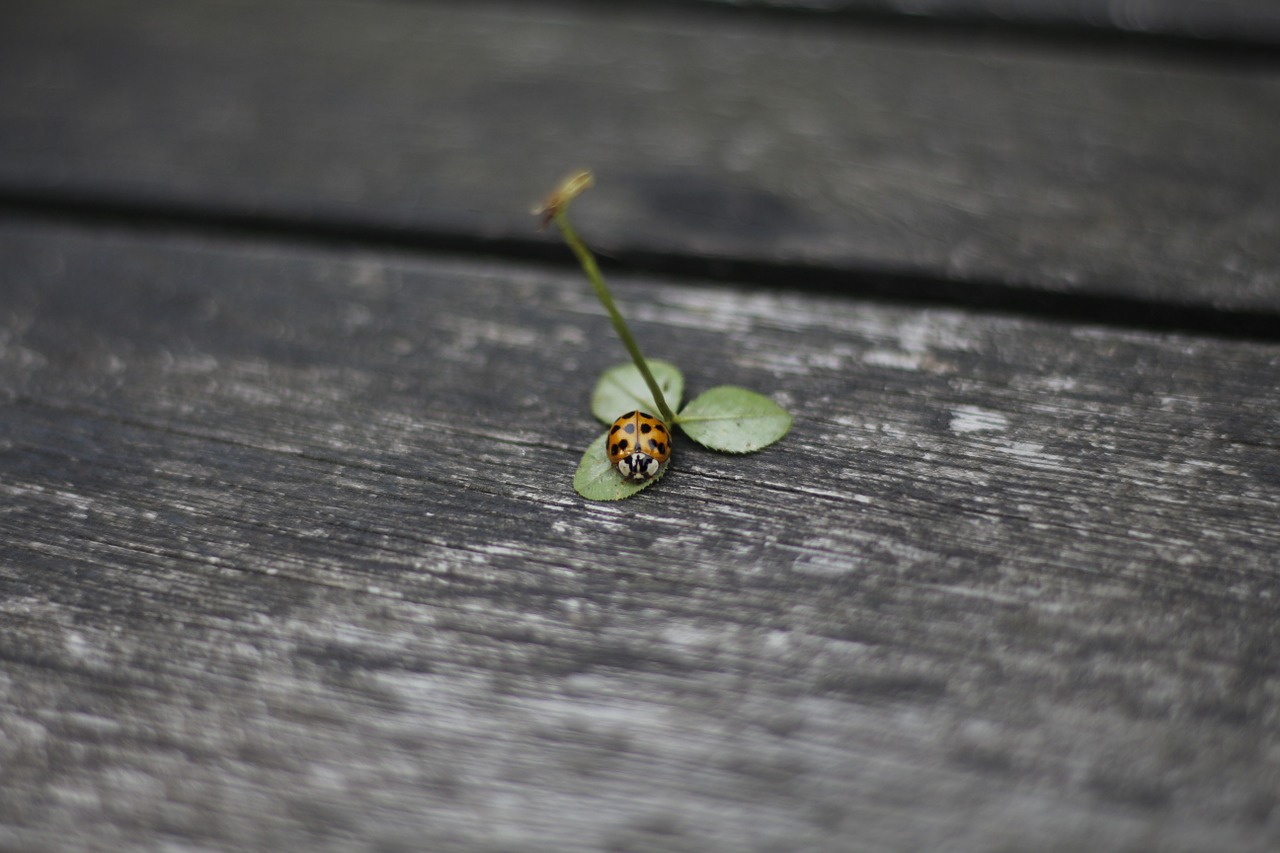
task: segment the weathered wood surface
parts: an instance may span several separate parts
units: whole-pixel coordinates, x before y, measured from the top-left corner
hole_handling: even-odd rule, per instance
[[[0,846],[9,849],[660,850],[1047,849],[1272,850],[1280,841],[1280,689],[1274,658],[1280,641],[1278,347],[864,303],[841,298],[622,277],[614,284],[650,348],[686,366],[692,390],[732,381],[768,392],[796,412],[795,433],[767,453],[732,459],[681,446],[676,469],[659,485],[625,504],[585,504],[569,488],[576,456],[597,431],[585,404],[595,374],[621,354],[578,276],[524,265],[11,224],[0,229],[3,284],[0,619]]]
[[[629,259],[683,258],[712,272],[715,261],[782,264],[798,283],[817,274],[830,286],[857,288],[866,270],[901,273],[895,288],[962,299],[1018,291],[1110,297],[1241,312],[1274,334],[1280,312],[1280,180],[1280,68],[1273,63],[1186,60],[1127,47],[1003,37],[954,39],[938,33],[702,14],[600,5],[261,2],[30,1],[7,7],[0,51],[0,202],[105,206],[386,230],[422,242],[530,240],[526,209],[565,171],[591,165],[611,189],[581,203],[599,245]]]
[[[1280,68],[1262,58],[1003,33],[987,38],[680,9],[679,5],[53,1],[7,4],[0,30],[0,849],[362,849],[419,851],[1272,850],[1280,846],[1280,442],[1279,225]],[[625,504],[586,504],[569,486],[579,452],[599,430],[586,405],[596,374],[623,357],[580,275],[545,263],[525,209],[556,177],[579,164],[597,166],[603,185],[577,207],[584,233],[630,262],[720,278],[617,275],[614,282],[646,348],[685,367],[691,392],[731,382],[766,392],[797,414],[794,433],[766,453],[733,459],[683,445],[666,480]],[[906,295],[945,296],[951,307],[857,299],[886,288],[887,270]],[[1247,337],[1231,341],[1194,333],[1239,323]],[[1032,295],[1082,297],[1018,314]]]
[[[1092,35],[1125,32],[1205,40],[1229,40],[1241,43],[1275,44],[1280,38],[1280,9],[1270,0],[1164,0],[1142,3],[1123,0],[683,0],[689,4],[716,3],[745,7],[883,16],[886,20],[926,18],[943,23],[975,24],[989,27],[1003,23],[1059,31],[1072,28],[1089,30]]]

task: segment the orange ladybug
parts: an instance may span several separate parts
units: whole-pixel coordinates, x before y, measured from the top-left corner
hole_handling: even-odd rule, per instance
[[[671,447],[671,435],[662,421],[646,413],[632,410],[616,419],[609,430],[607,442],[608,459],[625,480],[643,481],[654,477],[670,457]]]

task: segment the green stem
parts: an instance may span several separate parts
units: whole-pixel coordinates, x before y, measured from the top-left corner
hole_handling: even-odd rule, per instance
[[[675,423],[675,416],[669,407],[638,346],[616,306],[600,272],[594,256],[578,236],[569,222],[565,211],[562,207],[554,212],[553,218],[571,249],[577,257],[599,300],[606,310],[618,335],[645,381],[665,422],[670,426]]]

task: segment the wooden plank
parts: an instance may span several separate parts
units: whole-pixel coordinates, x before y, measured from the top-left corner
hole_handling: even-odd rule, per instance
[[[1272,44],[1280,41],[1280,12],[1270,0],[1163,0],[1157,3],[1119,3],[1112,0],[906,0],[676,0],[695,5],[709,3],[756,9],[790,10],[888,17],[925,17],[946,24],[972,24],[988,26],[1004,23],[1042,28],[1087,30],[1095,34],[1112,31],[1193,39]]]
[[[626,504],[585,504],[569,488],[576,457],[597,431],[585,401],[597,371],[621,357],[583,283],[553,270],[509,264],[9,224],[0,229],[0,419],[0,734],[0,847],[30,849],[121,848],[491,850],[1199,849],[1275,850],[1277,827],[1280,469],[1276,344],[1217,341],[857,302],[816,295],[623,279],[614,282],[645,346],[684,365],[692,391],[730,381],[768,392],[796,413],[794,434],[762,454],[732,459],[682,445],[665,481]]]
[[[713,271],[718,259],[742,271],[771,264],[775,278],[852,289],[869,285],[868,272],[893,272],[898,292],[992,299],[1016,292],[1101,297],[1090,309],[1099,317],[1118,310],[1105,300],[1174,305],[1260,316],[1274,333],[1280,297],[1280,181],[1280,71],[1274,65],[1182,62],[1133,50],[1001,38],[948,39],[933,32],[763,20],[577,5],[269,2],[51,2],[18,4],[0,36],[0,194],[6,203],[229,217],[391,233],[440,245],[490,241],[527,252],[532,238],[526,210],[560,175],[586,164],[598,170],[602,186],[579,207],[596,243],[632,261]]]

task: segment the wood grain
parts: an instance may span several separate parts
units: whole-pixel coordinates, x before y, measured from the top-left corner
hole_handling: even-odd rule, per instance
[[[643,346],[684,366],[691,393],[727,381],[766,392],[796,414],[794,433],[764,454],[726,458],[682,444],[664,481],[625,504],[586,504],[569,487],[578,453],[598,431],[586,403],[596,373],[622,357],[584,283],[550,269],[437,257],[11,224],[1,227],[0,448],[0,847],[28,849],[114,849],[647,850],[1050,849],[1271,850],[1280,842],[1277,637],[1280,458],[1275,344],[1213,341],[763,290],[626,278],[614,282]]]
[[[1112,32],[1269,45],[1280,41],[1280,11],[1268,0],[1166,0],[1148,4],[1118,3],[1113,0],[894,0],[672,0],[693,5],[720,4],[739,8],[805,11],[827,14],[840,13],[892,20],[904,15],[910,19],[929,18],[945,25],[999,26],[1004,23],[1052,31],[1086,31],[1096,38]]]
[[[866,272],[898,273],[904,294],[950,282],[950,297],[1011,291],[1081,295],[1260,315],[1277,322],[1280,213],[1280,72],[1270,64],[1218,64],[1079,43],[1051,44],[1009,36],[950,38],[927,32],[701,14],[596,5],[260,2],[48,1],[17,4],[0,32],[0,195],[6,203],[218,216],[391,231],[434,243],[532,240],[526,210],[563,174],[586,165],[598,170],[601,188],[580,203],[594,241],[620,257],[688,258],[710,272],[716,261],[781,265],[800,284],[817,270],[832,287],[856,288]]]

